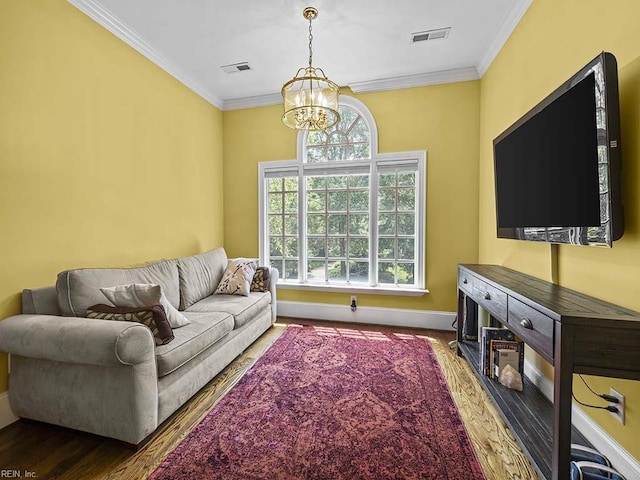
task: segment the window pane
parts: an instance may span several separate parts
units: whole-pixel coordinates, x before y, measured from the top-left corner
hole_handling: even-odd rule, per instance
[[[269,213],[281,213],[283,210],[283,197],[281,193],[271,193],[268,195],[269,205]]]
[[[328,274],[329,280],[340,281],[346,281],[346,261],[336,261],[329,264]]]
[[[415,235],[415,214],[398,214],[398,235]]]
[[[289,237],[285,238],[285,250],[284,255],[287,257],[297,257],[298,255],[298,242],[297,238],[294,238]]]
[[[379,177],[379,186],[383,187],[384,186],[395,186],[396,176],[395,174],[380,174]]]
[[[307,145],[321,145],[325,143],[326,141],[327,136],[325,132],[323,131],[311,131],[308,133],[307,140]]]
[[[395,214],[380,214],[378,222],[378,230],[379,234],[386,234],[391,235],[395,234],[395,220],[396,218]]]
[[[270,267],[273,268],[277,268],[281,275],[284,270],[283,267],[283,260],[281,259],[271,259],[270,262]]]
[[[342,175],[340,176],[328,176],[327,179],[327,187],[332,189],[339,188],[346,188],[347,184],[347,176]]]
[[[369,188],[369,175],[353,175],[348,177],[348,183],[350,188]]]
[[[384,211],[396,211],[396,191],[394,190],[385,189],[379,191],[379,210]]]
[[[273,257],[281,257],[283,254],[283,241],[281,237],[274,237],[270,238],[270,256]]]
[[[404,172],[398,174],[398,185],[405,186],[415,186],[416,173],[414,172]]]
[[[323,146],[319,147],[309,147],[307,151],[307,163],[316,163],[326,161],[326,148]]]
[[[307,199],[307,210],[310,212],[324,212],[326,207],[326,194],[323,190],[319,192],[314,191],[308,192]]]
[[[383,259],[395,259],[395,240],[392,238],[380,238],[378,242],[378,258]]]
[[[349,191],[349,211],[368,211],[369,207],[368,196],[368,191]]]
[[[269,215],[269,235],[281,235],[283,232],[283,217],[280,215]]]
[[[412,188],[402,188],[398,190],[398,210],[405,211],[415,211],[415,190]]]
[[[369,262],[359,262],[349,261],[349,282],[357,282],[359,283],[368,282],[369,278]]]
[[[324,282],[326,277],[325,276],[325,261],[309,261],[308,266],[307,277],[309,281],[315,282],[320,281]]]
[[[399,238],[398,241],[398,259],[412,260],[414,259],[415,251],[415,238]]]
[[[353,157],[357,159],[366,159],[371,157],[370,151],[370,147],[369,143],[365,143],[367,144],[355,144],[351,146],[353,150]]]
[[[347,248],[346,250],[347,239],[343,237],[329,237],[327,240],[328,249],[327,256],[334,258],[345,258],[346,256]]]
[[[298,231],[297,215],[284,215],[284,233],[287,235],[297,235]]]
[[[277,191],[281,191],[283,186],[283,179],[281,178],[272,178],[268,180],[268,191],[270,192]]]
[[[347,147],[343,145],[337,146],[339,145],[327,146],[327,158],[332,161],[337,160],[344,160],[348,159]]]
[[[327,193],[328,197],[328,210],[331,211],[346,212],[347,208],[346,191],[330,191]]]
[[[350,141],[356,143],[369,143],[370,137],[370,133],[363,119],[360,116],[357,121],[353,125],[350,132]]]
[[[369,254],[369,238],[349,238],[349,258],[368,258]]]
[[[322,234],[326,233],[325,219],[325,215],[308,215],[307,220],[307,232],[310,234]]]
[[[339,130],[346,131],[351,127],[354,122],[359,116],[357,112],[350,108],[339,108],[340,117],[340,121],[338,123],[337,127]]]
[[[307,251],[308,257],[320,257],[324,258],[326,253],[325,240],[324,236],[321,238],[307,238]]]
[[[284,187],[285,191],[290,191],[297,192],[298,178],[296,177],[288,177],[284,178]]]
[[[309,190],[313,190],[324,189],[326,185],[326,182],[325,177],[307,177],[307,189]]]
[[[398,284],[414,284],[414,264],[410,263],[398,263]]]
[[[296,260],[285,260],[285,271],[283,275],[285,279],[297,279],[298,277],[298,261]]]
[[[353,235],[368,235],[369,231],[369,214],[351,214],[349,217],[349,233]]]
[[[284,196],[284,206],[285,212],[298,212],[297,193],[285,193]]]
[[[330,214],[332,215],[327,215],[328,231],[329,234],[347,234],[347,216],[339,214]]]
[[[394,264],[390,262],[378,262],[378,282],[385,284],[395,284]]]

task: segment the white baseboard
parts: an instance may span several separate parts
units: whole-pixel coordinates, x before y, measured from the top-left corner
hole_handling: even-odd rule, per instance
[[[416,310],[358,306],[354,313],[348,305],[325,304],[287,301],[278,301],[277,306],[279,316],[285,317],[359,323],[432,329],[443,330],[453,330],[452,324],[455,318],[455,313],[447,312]]]
[[[8,392],[0,393],[0,429],[5,427],[18,420],[18,417],[16,417],[11,409],[9,402],[9,397]]]
[[[609,459],[616,470],[617,470],[629,480],[640,478],[640,462],[631,455],[578,406],[573,403],[572,410],[572,422],[574,426],[593,446],[598,451]],[[553,394],[554,386],[552,381],[548,378],[533,365],[525,359],[525,374],[531,381],[549,400],[553,401]]]

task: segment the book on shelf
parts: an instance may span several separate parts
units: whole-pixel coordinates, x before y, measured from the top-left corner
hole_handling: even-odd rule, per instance
[[[479,361],[480,369],[486,376],[493,377],[494,363],[493,355],[495,351],[493,342],[513,342],[513,344],[504,343],[501,345],[513,345],[512,349],[516,349],[516,344],[520,358],[520,364],[517,371],[523,370],[524,356],[524,344],[515,334],[506,328],[498,327],[481,327],[480,356]]]
[[[490,343],[490,377],[497,380],[503,368],[509,363],[515,370],[519,372],[521,376],[524,374],[524,342],[517,340],[491,340]]]

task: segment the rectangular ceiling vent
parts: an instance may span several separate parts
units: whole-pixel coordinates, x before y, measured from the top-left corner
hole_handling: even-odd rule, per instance
[[[451,27],[442,28],[427,31],[412,33],[411,36],[411,43],[416,43],[433,40],[441,39],[445,39],[448,37]]]
[[[220,67],[225,73],[234,73],[252,70],[248,62],[241,62],[243,63],[238,63],[234,64],[224,65]]]

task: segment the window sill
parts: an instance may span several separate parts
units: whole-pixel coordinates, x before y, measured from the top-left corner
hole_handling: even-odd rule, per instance
[[[334,292],[339,293],[354,293],[380,295],[412,296],[416,297],[429,293],[429,290],[416,288],[406,288],[391,286],[377,287],[345,285],[328,285],[314,284],[288,283],[280,281],[277,284],[277,288],[280,289],[306,291]]]

